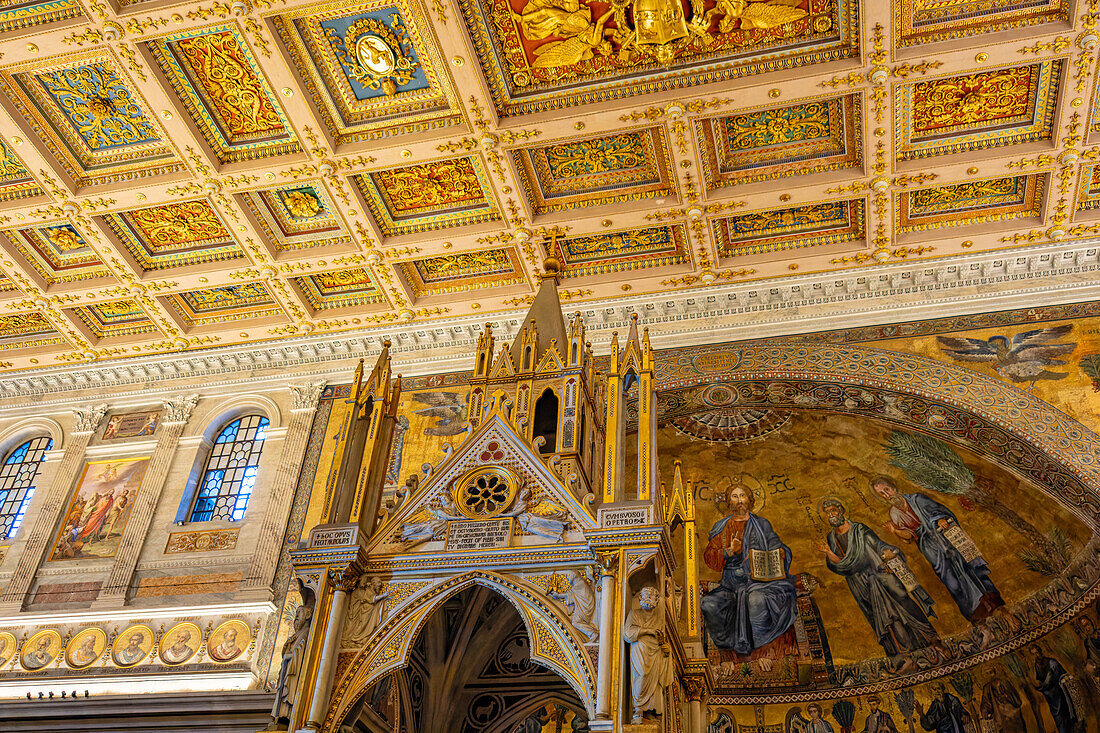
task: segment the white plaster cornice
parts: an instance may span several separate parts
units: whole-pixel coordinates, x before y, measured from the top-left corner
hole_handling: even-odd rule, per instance
[[[613,300],[564,303],[566,312],[582,312],[589,337],[599,353],[615,330],[628,329],[630,314],[638,313],[656,348],[805,333],[820,330],[902,322],[937,317],[1079,302],[1100,297],[1100,241],[1089,240],[915,261],[904,260],[837,273],[813,273],[739,283],[727,283],[617,298]],[[486,320],[493,323],[498,342],[513,337],[525,312],[524,308],[475,317],[374,327],[368,329],[200,351],[51,367],[6,374],[0,378],[0,399],[12,407],[31,399],[40,405],[81,391],[111,389],[117,399],[196,379],[211,387],[247,382],[254,385],[286,383],[289,369],[297,380],[303,375],[323,377],[336,384],[348,380],[353,360],[376,355],[384,338],[390,338],[395,373],[419,375],[469,369],[472,350]]]

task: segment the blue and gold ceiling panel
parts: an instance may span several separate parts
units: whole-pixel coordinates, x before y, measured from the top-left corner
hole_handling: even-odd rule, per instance
[[[861,102],[857,94],[842,97],[804,102],[798,104],[702,119],[695,123],[695,132],[700,146],[705,184],[709,191],[737,185],[800,175],[860,168],[862,164]]]
[[[972,181],[907,191],[897,194],[898,228],[900,234],[1032,217],[1041,222],[1046,180],[1046,175],[1022,175]]]
[[[137,302],[131,299],[123,299],[114,301],[102,302],[74,308],[69,311],[81,322],[93,338],[98,341],[107,338],[138,335],[156,332],[156,326]]]
[[[163,300],[183,321],[189,329],[200,326],[213,325],[230,321],[266,318],[283,315],[283,310],[263,282],[249,282],[187,291],[166,296]]]
[[[373,282],[369,272],[366,268],[357,267],[319,273],[293,278],[293,282],[313,309],[317,311],[368,304],[380,304],[385,302],[383,295]]]
[[[152,41],[146,44],[208,145],[223,164],[301,152],[301,147],[295,138],[285,114],[241,32],[232,24],[187,32]]]
[[[627,11],[631,4],[545,2],[541,0],[460,0],[460,5],[500,116],[535,113],[635,95],[722,81],[763,72],[858,57],[857,4],[852,0],[787,0],[783,2],[655,3]]]
[[[242,251],[213,207],[207,201],[201,200],[177,202],[103,216],[103,220],[143,271],[151,271],[202,264],[244,257]]]
[[[186,170],[140,95],[130,88],[113,57],[103,51],[93,51],[74,56],[21,65],[0,71],[0,84],[10,100],[78,188],[131,181],[149,176],[181,172]]]
[[[380,0],[362,3],[331,3],[277,16],[273,22],[299,74],[337,145],[460,124],[462,120],[459,104],[421,5],[407,0]]]
[[[859,241],[866,237],[865,204],[863,199],[824,202],[785,209],[756,211],[713,220],[712,225],[720,257],[731,258],[768,254]]]
[[[899,86],[896,91],[897,101],[895,120],[897,160],[907,161],[1051,139],[1062,66],[1062,60],[1047,60],[1042,62],[957,76],[929,79]]]
[[[39,312],[31,312],[8,315],[0,315],[0,351],[23,349],[31,349],[54,346],[66,343],[64,339],[45,315]]]
[[[512,153],[523,187],[535,215],[624,201],[642,200],[674,195],[676,190],[666,138],[660,127],[621,132],[611,135],[560,141],[543,146],[518,149]]]
[[[1070,0],[894,0],[894,18],[895,45],[899,48],[964,37],[1009,30],[1019,34],[1019,28],[1068,20]]]
[[[477,155],[457,158],[384,170],[353,176],[351,180],[359,190],[382,234],[387,237],[495,221],[501,218],[483,165]]]
[[[31,268],[41,276],[47,285],[66,283],[109,277],[111,273],[94,250],[72,224],[60,223],[52,225],[8,231],[5,236]]]
[[[271,246],[278,252],[290,252],[322,246],[347,248],[354,245],[349,232],[336,214],[337,209],[323,186],[315,182],[296,182],[272,188],[244,193],[238,197]]]
[[[50,0],[46,2],[5,2],[0,10],[0,34],[29,29],[39,30],[47,24],[76,19],[87,20],[82,5],[78,0]]]
[[[16,156],[7,143],[0,139],[0,201],[11,201],[41,195],[43,191],[32,177],[21,160]]]
[[[563,278],[578,277],[685,264],[691,262],[685,225],[679,224],[609,232],[555,240],[553,254],[561,265],[560,273]]]
[[[520,284],[525,282],[521,260],[517,252],[510,248],[493,248],[425,258],[399,263],[396,268],[416,297],[422,297],[492,287],[502,287]]]

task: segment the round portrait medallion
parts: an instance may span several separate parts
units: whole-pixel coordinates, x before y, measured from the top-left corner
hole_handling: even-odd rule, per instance
[[[100,658],[107,646],[107,634],[99,627],[90,627],[82,630],[72,637],[66,649],[66,662],[71,669],[81,669],[91,665]]]
[[[201,645],[202,633],[199,627],[191,622],[181,622],[170,628],[161,638],[161,644],[159,654],[161,660],[166,664],[172,666],[183,664],[193,657]]]
[[[0,668],[7,666],[16,655],[17,647],[17,642],[15,636],[8,632],[0,632]]]
[[[45,668],[56,660],[62,649],[62,640],[60,635],[56,630],[49,629],[37,632],[24,643],[21,653],[21,664],[25,670],[34,671]]]
[[[239,657],[249,647],[251,640],[251,634],[250,627],[243,621],[235,619],[221,623],[210,635],[207,646],[207,654],[213,662],[228,663]]]
[[[127,628],[115,638],[112,649],[112,657],[116,665],[120,667],[131,667],[143,661],[148,655],[153,645],[154,639],[154,634],[151,628],[143,624],[137,624]]]

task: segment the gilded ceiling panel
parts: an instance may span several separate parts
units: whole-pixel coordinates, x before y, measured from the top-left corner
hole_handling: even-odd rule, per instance
[[[858,168],[862,167],[862,106],[857,94],[812,101],[793,105],[701,119],[695,123],[695,132],[700,145],[704,179],[708,190],[722,189],[735,185],[819,172]]]
[[[384,0],[357,4],[339,3],[311,7],[274,18],[275,26],[330,133],[337,144],[435,128],[461,123],[461,114],[457,100],[421,5],[403,0]]]
[[[1061,60],[1048,60],[1043,62],[958,76],[933,79],[899,86],[896,115],[897,160],[912,160],[1051,139],[1062,64]]]
[[[383,236],[394,236],[498,220],[500,216],[484,166],[475,155],[407,166],[353,176],[352,180],[363,196]]]
[[[1082,168],[1078,190],[1077,205],[1077,211],[1093,210],[1100,209],[1100,165],[1090,165]]]
[[[103,217],[109,227],[143,271],[151,271],[214,262],[242,257],[243,253],[214,208],[206,200],[195,200],[145,208]]]
[[[46,316],[38,312],[32,312],[0,316],[0,351],[7,350],[53,346],[64,343],[64,340]]]
[[[142,308],[132,298],[113,301],[92,304],[71,309],[71,311],[97,341],[107,338],[154,333],[157,329]]]
[[[0,139],[0,201],[6,201],[20,199],[40,195],[42,191],[30,174],[21,160],[14,153],[6,142]]]
[[[398,271],[416,297],[422,297],[489,287],[498,287],[519,284],[525,282],[521,261],[517,252],[510,248],[495,248],[424,258],[398,264]]]
[[[5,236],[31,268],[37,272],[48,285],[73,282],[108,277],[110,273],[94,249],[90,247],[76,228],[71,223],[60,223],[52,225],[8,231]]]
[[[385,302],[382,294],[372,281],[369,271],[365,268],[358,267],[318,273],[306,276],[294,278],[294,282],[311,307],[316,311],[366,304],[375,304]]]
[[[4,69],[0,74],[0,86],[78,188],[130,181],[152,175],[178,172],[184,170],[170,143],[139,94],[129,87],[112,56],[101,50]]]
[[[896,42],[897,47],[903,47],[1048,23],[1068,20],[1070,0],[893,0]]]
[[[6,2],[0,12],[0,32],[8,32],[26,29],[39,29],[46,24],[78,18],[87,19],[79,0],[51,0],[46,2]]]
[[[264,79],[260,67],[239,30],[233,24],[178,34],[149,42],[148,47],[208,145],[223,164],[299,152],[301,148],[274,93]]]
[[[1047,177],[1043,175],[1021,175],[965,182],[898,193],[899,231],[905,233],[933,229],[1041,216]]]
[[[353,245],[351,236],[335,213],[337,209],[323,186],[313,182],[296,182],[272,188],[245,193],[239,197],[246,209],[253,217],[262,233],[272,247],[278,252],[289,252],[323,246],[329,247]]]
[[[755,211],[714,220],[712,224],[720,255],[729,258],[787,251],[860,240],[865,237],[865,206],[862,198],[843,201],[832,201],[785,209]]]
[[[670,167],[667,140],[660,127],[620,132],[612,135],[559,141],[543,146],[518,149],[512,153],[524,189],[535,215],[624,201],[641,200],[672,195],[677,188]]]
[[[188,328],[254,318],[262,318],[282,315],[283,311],[266,286],[260,282],[251,282],[200,289],[169,295],[164,299],[172,310],[183,319]]]
[[[684,264],[690,261],[686,227],[682,224],[636,229],[631,229],[556,240],[554,244],[554,254],[561,266],[560,275],[564,278],[577,277]]]
[[[848,0],[828,0],[692,2],[689,7],[667,0],[636,0],[614,4],[568,0],[461,0],[460,4],[499,112],[504,116],[575,106],[597,89],[601,99],[620,98],[640,93],[724,80],[761,71],[765,56],[768,70],[801,66],[821,61],[852,57],[859,54],[853,30],[857,4]]]

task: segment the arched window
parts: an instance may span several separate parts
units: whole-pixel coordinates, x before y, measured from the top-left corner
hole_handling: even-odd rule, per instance
[[[40,466],[45,458],[45,453],[52,448],[52,437],[38,437],[23,443],[10,453],[0,468],[0,539],[9,539],[17,533],[27,508],[32,498]]]
[[[533,419],[533,437],[543,437],[546,442],[539,448],[540,453],[554,453],[557,449],[558,415],[558,398],[552,389],[546,389],[536,402]]]
[[[259,462],[265,436],[264,432],[269,423],[268,419],[259,415],[249,415],[232,421],[221,430],[216,439],[202,475],[195,505],[190,517],[190,521],[206,521],[214,519],[237,521],[243,518],[248,501],[255,485]]]

